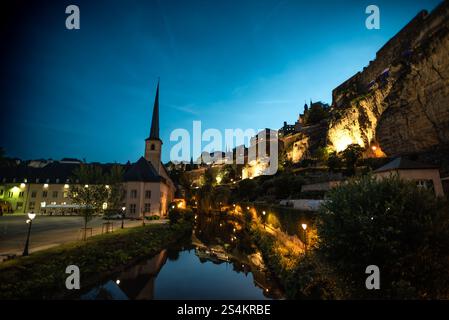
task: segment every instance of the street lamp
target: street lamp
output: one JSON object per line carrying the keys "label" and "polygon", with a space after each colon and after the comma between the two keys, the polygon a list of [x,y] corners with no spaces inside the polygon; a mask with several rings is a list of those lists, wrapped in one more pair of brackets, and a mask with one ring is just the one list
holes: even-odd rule
{"label": "street lamp", "polygon": [[124,227],[124,223],[125,213],[126,207],[125,207],[120,208],[122,209],[122,220],[121,229],[125,228]]}
{"label": "street lamp", "polygon": [[34,219],[36,215],[35,213],[28,213],[28,218],[30,218],[26,220],[26,224],[27,222],[29,225],[28,230],[27,237],[24,250],[23,252],[23,256],[28,256],[29,254],[28,250],[29,244],[30,233],[32,224],[32,222]]}
{"label": "street lamp", "polygon": [[307,251],[307,224],[303,223],[302,225],[301,223],[301,226],[304,231],[304,250],[306,255]]}

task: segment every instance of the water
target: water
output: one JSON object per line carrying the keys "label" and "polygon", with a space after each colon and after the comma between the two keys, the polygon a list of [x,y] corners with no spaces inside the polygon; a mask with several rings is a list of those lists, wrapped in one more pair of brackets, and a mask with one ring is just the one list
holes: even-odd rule
{"label": "water", "polygon": [[191,240],[163,250],[155,256],[143,260],[104,282],[99,284],[82,294],[81,299],[111,299],[115,300],[178,299],[184,300],[195,299],[270,299],[282,297],[282,292],[263,265],[260,254],[255,248],[239,222],[212,217],[198,218]]}

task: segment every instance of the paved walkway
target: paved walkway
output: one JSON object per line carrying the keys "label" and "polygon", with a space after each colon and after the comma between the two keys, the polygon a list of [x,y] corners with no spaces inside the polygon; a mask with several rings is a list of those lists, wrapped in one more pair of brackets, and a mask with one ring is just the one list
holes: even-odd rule
{"label": "paved walkway", "polygon": [[[80,240],[82,235],[80,229],[84,226],[83,217],[63,216],[36,216],[33,222],[30,239],[29,251],[30,253],[45,249],[65,243]],[[4,216],[0,217],[0,255],[12,254],[21,255],[25,244],[28,226],[24,221],[28,218],[24,215]],[[92,235],[101,234],[103,223],[107,221],[97,217],[88,223],[88,227],[92,227]],[[141,226],[143,221],[137,221],[125,220],[125,228]],[[121,228],[121,220],[111,220],[114,224],[114,230]],[[146,221],[146,224],[151,223],[163,223],[167,220],[156,220],[152,221]]]}

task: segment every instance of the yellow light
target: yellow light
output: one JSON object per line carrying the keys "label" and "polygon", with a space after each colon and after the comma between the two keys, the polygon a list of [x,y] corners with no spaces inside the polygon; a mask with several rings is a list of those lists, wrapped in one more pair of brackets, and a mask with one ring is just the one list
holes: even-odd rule
{"label": "yellow light", "polygon": [[66,183],[64,186],[65,189],[68,189],[69,187],[68,183],[67,185]]}
{"label": "yellow light", "polygon": [[107,203],[106,202],[102,204],[102,208],[103,210],[107,209]]}
{"label": "yellow light", "polygon": [[43,187],[46,188],[50,187],[49,186],[46,182]]}
{"label": "yellow light", "polygon": [[265,211],[262,212],[264,216],[266,213]]}
{"label": "yellow light", "polygon": [[110,188],[109,185],[106,185],[105,188],[108,189]]}
{"label": "yellow light", "polygon": [[247,211],[248,210],[251,208],[247,207]]}
{"label": "yellow light", "polygon": [[20,188],[25,188],[26,184],[25,186],[25,183],[21,183],[20,186]]}
{"label": "yellow light", "polygon": [[377,148],[376,146],[372,146],[371,148],[374,152],[375,150],[376,152]]}
{"label": "yellow light", "polygon": [[304,230],[308,229],[307,228],[307,224],[302,223],[304,224],[301,225]]}

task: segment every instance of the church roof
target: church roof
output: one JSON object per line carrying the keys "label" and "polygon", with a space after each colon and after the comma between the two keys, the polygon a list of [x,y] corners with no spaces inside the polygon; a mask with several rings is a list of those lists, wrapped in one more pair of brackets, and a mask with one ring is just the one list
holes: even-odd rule
{"label": "church roof", "polygon": [[136,163],[132,164],[130,168],[125,172],[124,177],[124,182],[158,182],[165,181],[165,179],[159,175],[151,163],[144,158],[142,156]]}
{"label": "church roof", "polygon": [[153,140],[160,140],[159,135],[159,80],[158,83],[156,93],[153,110],[151,126],[150,134],[148,139]]}
{"label": "church roof", "polygon": [[387,171],[396,170],[422,169],[436,169],[439,167],[432,165],[430,165],[410,160],[406,158],[402,157],[399,157],[374,171],[376,173]]}

